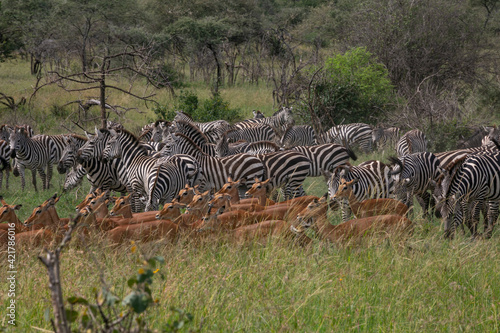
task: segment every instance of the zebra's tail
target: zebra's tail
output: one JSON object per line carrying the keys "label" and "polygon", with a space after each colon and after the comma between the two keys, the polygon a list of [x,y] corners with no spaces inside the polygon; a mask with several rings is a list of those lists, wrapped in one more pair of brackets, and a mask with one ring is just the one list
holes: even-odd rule
{"label": "zebra's tail", "polygon": [[347,147],[345,148],[348,155],[353,161],[356,161],[357,159],[357,157],[353,150],[349,147]]}
{"label": "zebra's tail", "polygon": [[155,179],[153,185],[149,194],[149,198],[147,206],[150,207],[153,205],[153,195],[155,191],[158,181],[158,177],[162,166],[160,163],[157,168]]}
{"label": "zebra's tail", "polygon": [[388,158],[392,166],[393,165],[397,164],[400,167],[398,171],[390,171],[389,174],[391,175],[401,173],[403,169],[403,164],[399,158],[392,156],[391,156]]}

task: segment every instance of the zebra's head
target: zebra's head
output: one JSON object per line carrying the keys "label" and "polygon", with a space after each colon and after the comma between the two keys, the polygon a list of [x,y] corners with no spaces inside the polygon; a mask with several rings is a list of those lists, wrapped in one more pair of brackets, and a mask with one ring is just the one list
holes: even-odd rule
{"label": "zebra's head", "polygon": [[66,176],[63,188],[63,192],[66,192],[78,186],[82,183],[83,177],[80,177],[77,171],[72,169]]}
{"label": "zebra's head", "polygon": [[16,157],[16,152],[24,147],[26,139],[29,137],[28,132],[22,127],[17,127],[13,130],[10,130],[10,147],[11,157],[14,158]]}
{"label": "zebra's head", "polygon": [[112,160],[116,158],[120,158],[122,155],[121,145],[119,141],[120,136],[120,132],[114,131],[115,130],[110,130],[110,138],[109,138],[105,147],[103,151],[102,158],[105,161]]}
{"label": "zebra's head", "polygon": [[88,161],[89,159],[96,158],[100,159],[105,145],[108,139],[109,135],[109,131],[106,129],[101,129],[99,130],[96,126],[94,135],[86,133],[88,139],[86,143],[78,150],[77,155],[77,161],[82,164],[84,161]]}
{"label": "zebra's head", "polygon": [[65,147],[61,154],[61,157],[58,163],[57,167],[58,173],[62,174],[66,173],[67,169],[72,167],[76,164],[76,160],[78,148],[77,141],[71,136],[63,136],[63,140],[65,144]]}
{"label": "zebra's head", "polygon": [[0,140],[3,140],[7,142],[8,144],[10,141],[10,131],[14,130],[13,129],[12,127],[6,124],[0,126]]}

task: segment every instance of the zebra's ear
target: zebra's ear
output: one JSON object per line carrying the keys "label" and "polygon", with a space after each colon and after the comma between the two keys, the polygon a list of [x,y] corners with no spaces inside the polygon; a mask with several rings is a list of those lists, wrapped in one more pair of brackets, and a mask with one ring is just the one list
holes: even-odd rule
{"label": "zebra's ear", "polygon": [[118,136],[118,134],[116,130],[112,129],[109,130],[109,131],[111,135],[111,136],[116,137]]}

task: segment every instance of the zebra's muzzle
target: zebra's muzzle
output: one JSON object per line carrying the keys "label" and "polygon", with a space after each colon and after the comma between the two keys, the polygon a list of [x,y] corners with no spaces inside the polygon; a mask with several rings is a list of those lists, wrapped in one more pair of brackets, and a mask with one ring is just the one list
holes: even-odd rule
{"label": "zebra's muzzle", "polygon": [[14,150],[13,149],[10,153],[11,158],[15,158],[16,156],[16,151]]}
{"label": "zebra's muzzle", "polygon": [[57,167],[57,172],[58,170],[59,174],[65,174],[67,170],[65,166],[61,163],[59,163]]}

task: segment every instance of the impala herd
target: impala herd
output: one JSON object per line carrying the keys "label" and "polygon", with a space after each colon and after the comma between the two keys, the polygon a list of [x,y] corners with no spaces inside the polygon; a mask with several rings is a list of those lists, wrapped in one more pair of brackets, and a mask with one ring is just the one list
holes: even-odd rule
{"label": "impala herd", "polygon": [[[246,193],[246,198],[240,199],[238,188],[241,182],[229,178],[226,184],[212,196],[208,191],[200,193],[196,187],[185,186],[171,202],[166,204],[160,211],[132,213],[130,195],[116,198],[110,196],[109,191],[98,190],[90,194],[76,207],[77,215],[72,219],[59,217],[55,207],[60,198],[56,194],[34,209],[32,214],[22,223],[16,214],[22,205],[10,205],[2,198],[0,212],[1,221],[0,226],[0,245],[7,245],[9,232],[15,231],[16,243],[34,246],[46,246],[52,243],[61,241],[70,224],[74,225],[79,235],[84,238],[94,234],[102,234],[111,244],[118,244],[133,240],[145,242],[162,239],[175,240],[181,233],[192,237],[201,237],[218,232],[226,233],[237,242],[266,238],[271,236],[288,237],[296,237],[302,241],[308,239],[305,232],[308,228],[314,228],[320,237],[335,242],[340,242],[359,238],[375,231],[394,232],[412,232],[412,222],[405,217],[409,208],[396,199],[371,199],[358,202],[352,194],[352,185],[355,181],[343,181],[334,197],[348,199],[355,219],[336,225],[331,225],[327,217],[328,205],[327,195],[320,198],[313,196],[303,196],[281,202],[269,200],[266,185],[270,180],[261,181],[257,179],[253,185]],[[115,202],[109,211],[108,204]]]}

